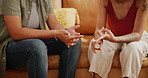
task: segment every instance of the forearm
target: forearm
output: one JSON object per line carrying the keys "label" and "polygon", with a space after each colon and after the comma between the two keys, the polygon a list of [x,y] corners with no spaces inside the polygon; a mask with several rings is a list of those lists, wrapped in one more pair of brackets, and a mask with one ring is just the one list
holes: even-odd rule
{"label": "forearm", "polygon": [[97,27],[96,28],[96,29],[94,33],[94,38],[95,40],[99,38],[100,37],[97,32],[101,29]]}
{"label": "forearm", "polygon": [[115,42],[120,43],[126,43],[135,41],[139,41],[141,38],[141,34],[137,33],[132,33],[127,35],[115,37]]}
{"label": "forearm", "polygon": [[41,30],[26,28],[19,28],[21,29],[17,29],[17,31],[13,33],[10,34],[13,39],[16,40],[27,39],[40,38],[38,39],[49,38],[54,38],[54,30]]}

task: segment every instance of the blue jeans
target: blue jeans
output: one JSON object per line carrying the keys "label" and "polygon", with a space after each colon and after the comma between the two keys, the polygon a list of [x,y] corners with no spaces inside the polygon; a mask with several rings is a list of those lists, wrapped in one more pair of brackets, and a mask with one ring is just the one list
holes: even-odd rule
{"label": "blue jeans", "polygon": [[75,72],[78,62],[80,54],[81,42],[81,40],[78,41],[77,44],[69,48],[62,42],[58,40],[57,42],[56,40],[52,38],[50,39],[33,39],[19,40],[13,41],[8,44],[6,52],[7,60],[7,67],[9,68],[16,69],[22,67],[27,67],[28,72],[29,76],[29,78],[48,78],[48,55],[60,54],[60,71],[59,78],[74,78]]}

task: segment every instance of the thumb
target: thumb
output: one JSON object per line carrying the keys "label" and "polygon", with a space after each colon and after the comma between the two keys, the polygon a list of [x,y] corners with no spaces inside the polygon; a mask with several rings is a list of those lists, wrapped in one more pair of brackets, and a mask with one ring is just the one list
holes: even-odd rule
{"label": "thumb", "polygon": [[106,28],[105,27],[104,32],[105,32],[110,35],[113,35],[111,31]]}
{"label": "thumb", "polygon": [[70,27],[74,30],[78,29],[80,26],[81,25],[78,25]]}
{"label": "thumb", "polygon": [[69,32],[64,30],[64,34],[70,36],[70,33]]}

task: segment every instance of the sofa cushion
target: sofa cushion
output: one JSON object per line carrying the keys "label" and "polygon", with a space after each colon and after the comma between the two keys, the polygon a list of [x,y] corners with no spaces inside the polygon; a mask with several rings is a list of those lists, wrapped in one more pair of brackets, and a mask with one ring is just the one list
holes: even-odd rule
{"label": "sofa cushion", "polygon": [[76,8],[80,17],[80,23],[81,27],[78,29],[78,33],[79,32],[82,34],[93,34],[96,26],[96,21],[98,10],[97,11],[98,7],[99,0],[84,0],[86,1],[82,0],[63,0],[63,8]]}
{"label": "sofa cushion", "polygon": [[[88,48],[90,40],[94,37],[91,35],[86,35],[85,34],[84,39],[88,40],[84,42],[82,41],[81,55],[79,60],[78,67],[79,68],[88,68],[89,67],[88,54]],[[60,59],[59,55],[51,55],[53,56],[49,56],[49,61],[48,59],[49,67],[50,69],[55,68],[59,68],[58,64],[59,66],[59,57]],[[113,68],[121,68],[120,61],[119,60],[119,56],[120,52],[116,52],[113,60],[112,67]],[[145,59],[144,61],[143,59],[143,67],[148,67],[148,57],[146,58]]]}
{"label": "sofa cushion", "polygon": [[[82,41],[82,44],[81,53],[78,65],[78,68],[88,68],[89,66],[88,57],[87,59],[88,55],[88,48],[90,40],[94,37],[91,35],[86,35],[85,34],[84,39],[87,39],[87,41],[85,42]],[[51,69],[59,68],[59,62],[60,56],[58,55],[50,55],[48,58],[49,67],[48,65],[49,69]]]}

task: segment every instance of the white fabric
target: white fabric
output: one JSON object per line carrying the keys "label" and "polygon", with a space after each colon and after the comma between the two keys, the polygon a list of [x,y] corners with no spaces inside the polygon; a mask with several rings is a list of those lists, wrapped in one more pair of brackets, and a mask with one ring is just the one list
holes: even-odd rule
{"label": "white fabric", "polygon": [[125,43],[114,43],[104,40],[103,43],[102,51],[95,51],[97,52],[96,54],[92,51],[91,46],[89,46],[88,53],[88,57],[90,64],[90,66],[89,71],[92,72],[96,73],[102,77],[103,78],[107,78],[110,71],[114,55],[115,52],[117,51],[121,51],[120,56],[120,60],[122,69],[123,77],[136,78],[138,78],[139,73],[142,65],[142,61],[146,55],[147,53],[148,55],[148,34],[146,33],[145,32],[141,40],[137,42]]}

